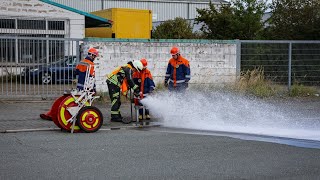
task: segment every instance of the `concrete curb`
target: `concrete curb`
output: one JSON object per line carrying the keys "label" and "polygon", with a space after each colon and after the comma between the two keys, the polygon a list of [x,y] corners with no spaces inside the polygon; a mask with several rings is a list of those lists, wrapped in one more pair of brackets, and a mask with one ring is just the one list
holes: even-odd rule
{"label": "concrete curb", "polygon": [[[0,133],[14,133],[25,132],[29,132],[46,131],[61,131],[61,129],[59,128],[36,128],[32,129],[25,129],[7,130],[1,131]],[[123,130],[139,128],[145,128],[158,127],[161,125],[157,124],[152,125],[136,126],[135,124],[132,126],[122,126],[106,128],[100,128],[99,131],[103,131],[118,130]]]}
{"label": "concrete curb", "polygon": [[142,128],[146,128],[157,127],[161,126],[158,124],[154,124],[148,125],[138,126],[134,124],[131,126],[122,126],[116,127],[104,128],[100,128],[99,132],[100,131],[115,130],[124,130],[129,129]]}
{"label": "concrete curb", "polygon": [[43,131],[49,131],[62,130],[59,128],[36,128],[32,129],[23,129],[9,130],[5,130],[0,133],[11,133],[24,132],[28,132]]}

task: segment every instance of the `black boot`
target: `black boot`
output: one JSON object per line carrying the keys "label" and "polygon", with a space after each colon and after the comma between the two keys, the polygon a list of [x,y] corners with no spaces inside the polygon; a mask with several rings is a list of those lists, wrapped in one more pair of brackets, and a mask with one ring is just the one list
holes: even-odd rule
{"label": "black boot", "polygon": [[149,114],[149,110],[147,109],[145,109],[145,112],[146,120],[150,120],[151,118]]}
{"label": "black boot", "polygon": [[121,115],[111,115],[111,121],[114,122],[122,122],[122,121],[123,117],[122,119]]}

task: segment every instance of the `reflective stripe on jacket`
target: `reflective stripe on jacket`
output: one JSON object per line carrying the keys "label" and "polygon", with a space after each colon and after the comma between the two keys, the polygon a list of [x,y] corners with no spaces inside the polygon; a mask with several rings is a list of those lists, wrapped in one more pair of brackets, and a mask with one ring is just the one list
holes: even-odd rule
{"label": "reflective stripe on jacket", "polygon": [[166,72],[165,78],[165,82],[171,82],[175,85],[173,86],[177,86],[177,84],[187,82],[189,81],[191,77],[190,74],[190,68],[189,61],[181,56],[179,56],[177,60],[176,60],[172,58],[169,61]]}
{"label": "reflective stripe on jacket", "polygon": [[139,88],[138,87],[134,82],[132,78],[133,70],[132,72],[132,67],[130,64],[126,64],[128,65],[118,67],[111,73],[107,76],[107,80],[112,83],[120,87],[123,94],[126,95],[127,92],[129,88],[127,87],[129,87],[133,89]]}
{"label": "reflective stripe on jacket", "polygon": [[94,64],[90,57],[86,57],[86,58],[77,64],[76,69],[76,75],[78,75],[77,84],[77,88],[82,90],[84,86],[86,76],[87,68],[89,68],[89,66],[91,66],[90,68],[89,75],[90,77],[94,77],[95,75],[94,68]]}

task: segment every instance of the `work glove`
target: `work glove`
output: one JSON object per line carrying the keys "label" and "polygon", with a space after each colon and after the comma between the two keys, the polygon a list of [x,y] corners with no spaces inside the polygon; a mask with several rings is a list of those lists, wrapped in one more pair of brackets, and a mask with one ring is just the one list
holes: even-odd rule
{"label": "work glove", "polygon": [[137,89],[135,89],[133,94],[135,95],[133,96],[140,97],[140,91],[137,87]]}
{"label": "work glove", "polygon": [[168,87],[168,82],[166,80],[164,83],[165,88],[166,87]]}

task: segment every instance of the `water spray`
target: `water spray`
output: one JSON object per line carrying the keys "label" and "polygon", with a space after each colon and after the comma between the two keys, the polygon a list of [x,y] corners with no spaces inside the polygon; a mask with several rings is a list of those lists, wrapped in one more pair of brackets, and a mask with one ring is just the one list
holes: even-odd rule
{"label": "water spray", "polygon": [[287,111],[278,104],[272,101],[268,102],[261,99],[233,94],[224,92],[210,92],[190,91],[185,94],[170,93],[166,91],[155,94],[142,100],[142,103],[146,105],[151,111],[152,115],[160,119],[161,123],[164,127],[168,127],[188,129],[199,130],[213,131],[234,132],[239,133],[263,135],[283,137],[296,138],[316,140],[320,140],[320,124],[319,119],[309,120],[304,119],[299,112]]}

